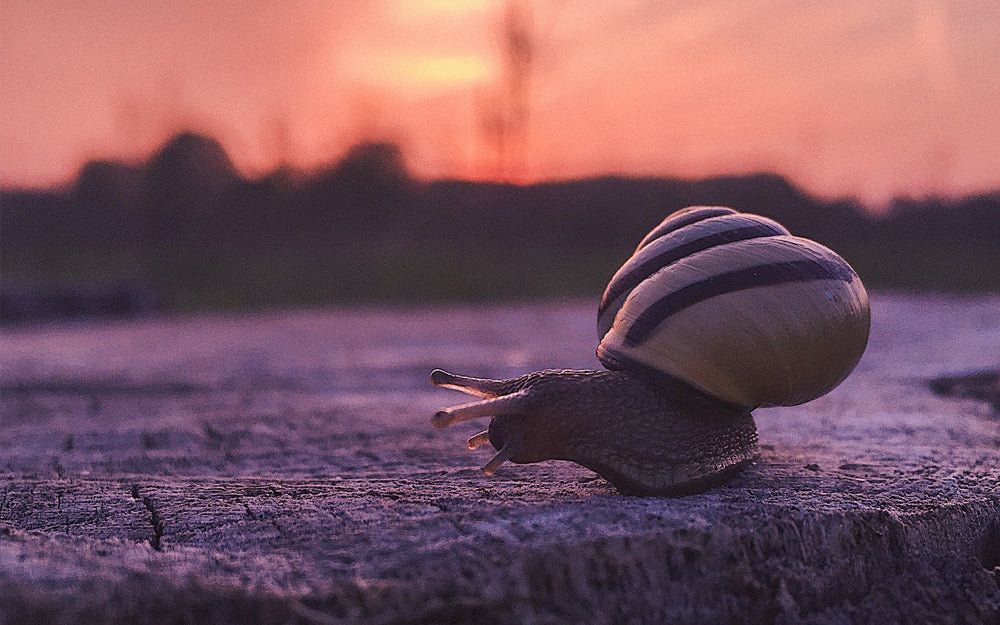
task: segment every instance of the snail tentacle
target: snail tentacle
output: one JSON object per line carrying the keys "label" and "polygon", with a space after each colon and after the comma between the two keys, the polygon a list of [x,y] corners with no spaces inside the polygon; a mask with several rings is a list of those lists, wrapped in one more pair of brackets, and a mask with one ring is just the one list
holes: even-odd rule
{"label": "snail tentacle", "polygon": [[514,443],[509,443],[499,450],[483,468],[484,473],[488,476],[492,476],[502,464],[516,455],[518,448]]}
{"label": "snail tentacle", "polygon": [[489,430],[484,430],[469,438],[467,442],[467,446],[470,450],[474,450],[485,444],[489,443]]}
{"label": "snail tentacle", "polygon": [[504,380],[499,380],[458,375],[450,373],[441,369],[434,369],[431,374],[431,381],[434,386],[460,391],[470,395],[486,398],[496,397],[504,392],[505,384]]}
{"label": "snail tentacle", "polygon": [[456,423],[482,417],[491,417],[499,414],[518,413],[532,406],[531,394],[526,389],[509,394],[450,407],[437,412],[432,418],[432,424],[440,429]]}

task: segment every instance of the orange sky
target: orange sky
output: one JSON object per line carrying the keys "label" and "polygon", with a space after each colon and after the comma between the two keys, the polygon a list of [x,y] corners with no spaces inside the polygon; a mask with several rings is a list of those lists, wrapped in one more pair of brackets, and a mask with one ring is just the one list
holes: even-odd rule
{"label": "orange sky", "polygon": [[[44,185],[67,181],[88,157],[144,158],[174,131],[189,127],[218,137],[244,172],[255,175],[283,160],[308,169],[330,162],[359,139],[389,139],[400,143],[416,176],[509,177],[524,181],[608,173],[693,176],[773,170],[824,196],[854,195],[876,205],[894,194],[961,194],[1000,187],[1000,4],[993,0],[729,0],[619,0],[567,0],[518,4],[521,23],[530,25],[530,63],[513,84],[506,68],[502,32],[505,3],[482,0],[368,0],[361,2],[230,0],[38,0],[19,2],[0,3],[0,184]],[[505,113],[522,121],[510,127],[503,166],[497,155],[496,120]]]}

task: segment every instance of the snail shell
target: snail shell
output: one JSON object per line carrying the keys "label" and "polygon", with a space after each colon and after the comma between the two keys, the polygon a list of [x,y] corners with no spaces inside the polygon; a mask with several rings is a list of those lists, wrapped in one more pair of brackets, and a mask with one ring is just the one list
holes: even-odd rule
{"label": "snail shell", "polygon": [[601,340],[597,350],[598,357],[608,369],[640,370],[679,379],[712,396],[737,406],[796,405],[815,399],[833,389],[854,369],[867,344],[871,318],[867,293],[853,269],[837,254],[814,241],[790,235],[784,227],[769,219],[720,207],[692,207],[670,215],[640,243],[635,253],[611,279],[598,310],[598,330]]}

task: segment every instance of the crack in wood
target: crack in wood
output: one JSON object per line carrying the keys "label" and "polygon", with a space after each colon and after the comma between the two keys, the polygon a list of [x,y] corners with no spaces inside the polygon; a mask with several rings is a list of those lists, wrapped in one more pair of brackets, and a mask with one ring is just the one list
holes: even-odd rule
{"label": "crack in wood", "polygon": [[[164,522],[155,503],[149,495],[144,495],[141,499],[145,508],[150,514],[150,520],[153,530],[153,535],[149,538],[149,542],[155,551],[163,551],[162,537],[164,530]],[[140,497],[140,489],[139,484],[133,483],[131,489],[131,496],[137,501]]]}

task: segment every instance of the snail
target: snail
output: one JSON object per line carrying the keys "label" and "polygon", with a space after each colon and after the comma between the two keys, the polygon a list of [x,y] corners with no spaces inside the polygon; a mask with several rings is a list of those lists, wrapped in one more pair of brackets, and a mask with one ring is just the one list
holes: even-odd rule
{"label": "snail", "polygon": [[599,474],[624,494],[676,496],[701,492],[730,478],[758,457],[757,434],[751,411],[762,406],[793,406],[808,402],[832,390],[854,369],[867,345],[871,314],[867,293],[857,274],[839,255],[814,241],[794,236],[774,220],[724,207],[695,206],[670,214],[644,238],[607,286],[598,309],[598,356],[606,371],[544,370],[505,380],[467,377],[436,369],[430,374],[433,385],[468,393],[482,399],[440,410],[430,420],[438,429],[470,418],[492,417],[488,429],[468,439],[470,450],[489,442],[497,451],[483,469],[491,476],[503,462],[529,463],[552,459],[573,461]]}

